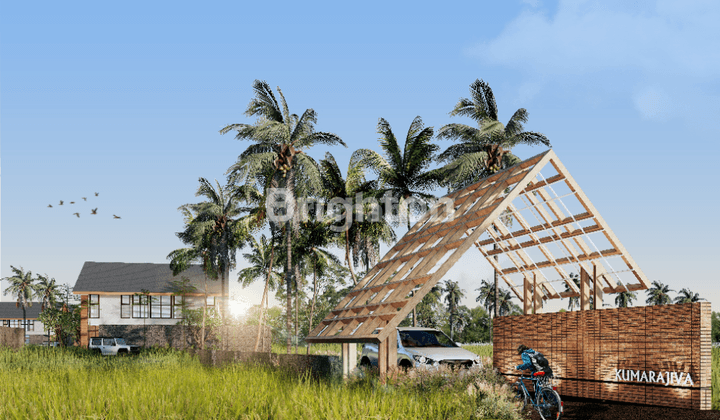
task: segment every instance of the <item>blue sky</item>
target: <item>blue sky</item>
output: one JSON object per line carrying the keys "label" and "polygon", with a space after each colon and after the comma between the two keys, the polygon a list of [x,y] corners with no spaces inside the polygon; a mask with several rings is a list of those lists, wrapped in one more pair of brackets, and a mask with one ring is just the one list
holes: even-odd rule
{"label": "blue sky", "polygon": [[[621,1],[523,2],[388,3],[384,2],[342,3],[213,3],[46,3],[4,2],[0,8],[0,51],[1,277],[11,276],[10,264],[73,285],[85,261],[142,262],[166,263],[166,254],[182,245],[174,234],[184,226],[178,206],[199,201],[194,195],[200,177],[225,181],[224,173],[247,145],[217,131],[228,123],[253,122],[242,114],[252,96],[252,80],[263,79],[282,89],[293,113],[314,107],[318,114],[317,129],[337,133],[350,147],[330,150],[344,169],[353,150],[366,146],[378,150],[376,126],[382,116],[401,137],[417,114],[436,129],[453,121],[447,114],[476,78],[487,80],[496,96],[502,122],[521,106],[529,110],[528,130],[543,132],[552,142],[552,147],[647,276],[678,290],[686,286],[711,301],[716,311],[720,302],[717,271],[711,268],[720,251],[718,226],[712,220],[719,204],[716,182],[720,105],[720,5],[716,2]],[[449,274],[461,282],[472,307],[481,269],[454,269]],[[259,302],[260,285],[242,290],[234,284],[233,292],[245,305]],[[514,153],[526,158],[541,152],[540,148],[517,148]],[[317,148],[309,153],[319,160],[327,149]]]}

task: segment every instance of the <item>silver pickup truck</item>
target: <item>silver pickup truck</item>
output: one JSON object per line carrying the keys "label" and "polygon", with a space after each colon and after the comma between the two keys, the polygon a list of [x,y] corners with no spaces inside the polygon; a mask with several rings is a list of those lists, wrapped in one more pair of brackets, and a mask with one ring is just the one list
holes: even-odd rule
{"label": "silver pickup truck", "polygon": [[90,339],[88,348],[104,355],[138,354],[140,350],[139,346],[127,345],[123,338],[95,337]]}
{"label": "silver pickup truck", "polygon": [[[460,347],[442,332],[436,329],[416,327],[397,327],[397,363],[399,367],[407,368],[436,369],[441,365],[445,365],[453,367],[463,367],[473,369],[481,367],[482,363],[478,355]],[[377,366],[378,350],[377,344],[363,344],[360,366]]]}

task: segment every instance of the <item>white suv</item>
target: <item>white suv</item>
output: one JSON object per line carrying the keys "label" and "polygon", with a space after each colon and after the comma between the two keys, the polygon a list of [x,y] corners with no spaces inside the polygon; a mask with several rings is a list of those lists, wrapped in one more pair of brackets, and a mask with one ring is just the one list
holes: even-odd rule
{"label": "white suv", "polygon": [[[399,367],[407,368],[436,369],[441,365],[474,369],[481,367],[482,363],[478,355],[460,347],[442,332],[436,329],[416,327],[397,327],[397,363]],[[363,344],[360,366],[377,366],[378,350],[377,344]]]}
{"label": "white suv", "polygon": [[112,355],[135,354],[139,353],[139,346],[132,346],[126,344],[123,338],[96,337],[91,339],[88,348],[104,355]]}

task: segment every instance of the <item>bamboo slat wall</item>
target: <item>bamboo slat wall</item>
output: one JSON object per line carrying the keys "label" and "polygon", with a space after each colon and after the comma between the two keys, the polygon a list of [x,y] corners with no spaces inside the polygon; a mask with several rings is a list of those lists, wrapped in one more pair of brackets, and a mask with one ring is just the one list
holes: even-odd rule
{"label": "bamboo slat wall", "polygon": [[[522,362],[516,350],[521,343],[545,354],[556,377],[555,383],[561,396],[572,396],[664,406],[709,410],[711,406],[711,306],[708,301],[681,305],[664,305],[630,308],[606,309],[532,315],[499,317],[494,320],[494,344],[493,365],[502,373],[511,377],[520,373],[514,368]],[[679,380],[672,376],[672,372],[685,373]],[[673,384],[665,386],[668,371]],[[664,376],[663,381],[658,381],[658,372]],[[655,381],[649,382],[650,375],[655,376]],[[687,379],[688,372],[693,384]]]}

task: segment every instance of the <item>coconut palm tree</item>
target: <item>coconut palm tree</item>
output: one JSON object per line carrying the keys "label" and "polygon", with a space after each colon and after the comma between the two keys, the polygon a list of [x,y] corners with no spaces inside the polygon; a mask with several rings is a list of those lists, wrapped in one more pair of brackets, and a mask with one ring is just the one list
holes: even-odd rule
{"label": "coconut palm tree", "polygon": [[[376,250],[381,242],[389,244],[395,240],[395,235],[393,229],[382,215],[382,209],[375,199],[378,194],[378,184],[376,180],[366,180],[364,163],[361,154],[353,153],[347,171],[347,179],[343,178],[341,171],[333,156],[328,152],[320,162],[321,172],[323,180],[323,197],[330,202],[334,200],[340,200],[348,205],[338,216],[344,217],[344,226],[338,234],[338,239],[345,251],[345,260],[355,285],[358,280],[352,265],[357,264],[361,253],[365,258],[366,271],[374,264],[377,254]],[[369,199],[366,203],[358,202],[360,196],[362,200]]]}
{"label": "coconut palm tree", "polygon": [[171,259],[170,268],[175,276],[188,269],[192,263],[200,262],[205,276],[203,308],[200,337],[200,348],[205,349],[205,331],[207,316],[207,299],[208,295],[207,284],[209,277],[217,279],[218,275],[211,261],[211,257],[210,250],[212,246],[208,235],[201,235],[199,230],[194,226],[197,215],[197,209],[192,205],[184,205],[177,208],[184,214],[185,230],[175,234],[186,244],[191,245],[190,247],[177,249],[168,254],[167,259]]}
{"label": "coconut palm tree", "polygon": [[194,210],[195,216],[192,223],[187,226],[189,231],[178,233],[178,237],[186,243],[191,243],[200,237],[205,239],[207,256],[214,273],[219,273],[221,280],[222,296],[221,315],[227,321],[229,270],[235,266],[236,250],[242,248],[250,237],[251,224],[252,218],[239,216],[243,213],[248,213],[252,208],[241,207],[240,203],[245,199],[245,190],[230,186],[224,188],[216,181],[216,188],[207,179],[200,177],[199,181],[200,185],[195,195],[205,197],[206,201],[195,204],[184,205]]}
{"label": "coconut palm tree", "polygon": [[[312,296],[308,321],[308,332],[312,331],[318,292],[318,280],[324,277],[342,267],[340,259],[326,249],[331,243],[333,238],[327,234],[328,226],[331,222],[324,220],[311,219],[303,222],[301,233],[293,252],[301,259],[301,270],[302,274],[299,278],[303,279],[300,285],[296,285],[296,336],[299,320],[297,319],[299,306],[298,293],[298,287],[303,287],[305,277],[311,274],[313,279]],[[309,355],[310,343],[307,349]]]}
{"label": "coconut palm tree", "polygon": [[[290,331],[291,325],[291,291],[294,271],[292,265],[292,239],[297,236],[299,225],[296,209],[297,197],[308,192],[319,192],[321,188],[321,180],[319,170],[315,161],[305,153],[308,149],[318,144],[347,146],[337,135],[325,132],[316,132],[314,127],[317,121],[317,113],[312,109],[308,109],[299,117],[295,114],[290,114],[286,100],[278,86],[279,103],[272,90],[265,81],[255,80],[253,87],[255,94],[244,114],[250,117],[258,117],[255,124],[231,124],[220,130],[221,135],[236,130],[236,140],[249,140],[253,142],[238,158],[237,162],[229,168],[229,180],[255,186],[269,187],[259,178],[271,169],[270,188],[283,187],[285,195],[285,235],[287,260],[285,275],[287,294],[287,352],[290,353],[291,343]],[[267,197],[269,191],[265,190],[263,194]]]}
{"label": "coconut palm tree", "polygon": [[37,283],[35,286],[36,293],[41,299],[41,310],[48,308],[55,308],[56,301],[59,294],[59,288],[54,278],[50,278],[46,275],[37,275]]}
{"label": "coconut palm tree", "polygon": [[[46,275],[37,275],[37,280],[38,282],[35,286],[36,294],[41,297],[41,310],[43,311],[47,308],[51,308],[54,310],[56,306],[56,301],[59,291],[55,278],[50,278]],[[50,340],[50,328],[47,328],[47,335],[48,343]]]}
{"label": "coconut palm tree", "polygon": [[[369,149],[358,149],[353,156],[378,174],[380,183],[379,189],[398,201],[398,212],[407,211],[407,228],[410,229],[410,212],[418,213],[425,210],[427,202],[435,197],[427,192],[441,183],[441,173],[428,169],[440,147],[431,142],[434,132],[432,127],[424,127],[421,117],[417,116],[412,122],[405,138],[405,145],[401,147],[388,122],[382,118],[379,119],[378,132],[381,136],[379,140],[385,156]],[[390,212],[386,207],[385,212]]]}
{"label": "coconut palm tree", "polygon": [[11,265],[11,269],[15,275],[10,277],[2,278],[11,284],[4,290],[4,295],[10,294],[16,297],[16,307],[22,307],[23,313],[23,328],[26,328],[27,321],[26,318],[26,308],[32,306],[32,300],[35,296],[37,290],[31,271],[24,272],[22,267],[19,269]]}
{"label": "coconut palm tree", "polygon": [[621,292],[616,295],[615,302],[616,306],[620,308],[624,308],[629,307],[632,303],[637,297],[636,292],[624,291],[626,292]]}
{"label": "coconut palm tree", "polygon": [[680,290],[680,291],[678,296],[674,299],[674,304],[680,304],[697,302],[701,300],[706,300],[700,297],[698,293],[693,293],[690,289],[684,288]]}
{"label": "coconut palm tree", "polygon": [[238,281],[242,284],[243,288],[248,286],[259,279],[265,279],[265,284],[263,294],[261,300],[258,333],[256,340],[254,351],[258,351],[263,322],[264,311],[267,305],[268,297],[268,293],[270,289],[274,290],[279,286],[282,279],[276,263],[278,259],[275,249],[275,243],[272,239],[268,240],[264,234],[260,236],[259,240],[253,237],[250,243],[251,252],[242,254],[250,266],[243,269],[238,272]]}
{"label": "coconut palm tree", "polygon": [[464,290],[460,288],[458,282],[450,280],[446,280],[443,290],[445,294],[445,298],[450,316],[451,335],[451,339],[454,339],[454,328],[456,324],[453,319],[458,316],[458,310],[459,302],[464,296]]}
{"label": "coconut palm tree", "polygon": [[498,301],[499,303],[497,312],[495,309],[495,299],[496,291],[494,282],[482,280],[480,288],[476,289],[480,294],[476,297],[476,302],[481,302],[481,303],[491,317],[509,315],[513,310],[513,303],[511,302],[512,296],[510,291],[500,288],[497,294],[499,298]]}
{"label": "coconut palm tree", "polygon": [[479,292],[479,294],[476,298],[476,302],[482,302],[483,307],[485,308],[488,314],[492,317],[496,315],[496,313],[494,310],[495,284],[490,282],[486,280],[481,280],[481,287],[475,290]]}
{"label": "coconut palm tree", "polygon": [[541,133],[525,131],[523,125],[528,119],[528,111],[524,108],[517,109],[505,126],[499,120],[497,105],[492,90],[488,84],[482,80],[478,79],[470,85],[471,98],[461,98],[450,113],[450,116],[462,116],[469,117],[477,123],[478,128],[456,123],[447,124],[438,131],[438,139],[460,140],[438,156],[438,161],[448,163],[443,169],[445,176],[445,185],[451,190],[468,186],[504,168],[517,164],[521,160],[510,151],[518,144],[551,146],[549,140]]}
{"label": "coconut palm tree", "polygon": [[672,300],[669,295],[669,292],[673,291],[666,285],[658,281],[652,281],[652,287],[648,289],[646,293],[648,296],[646,300],[646,305],[661,305],[670,304]]}

